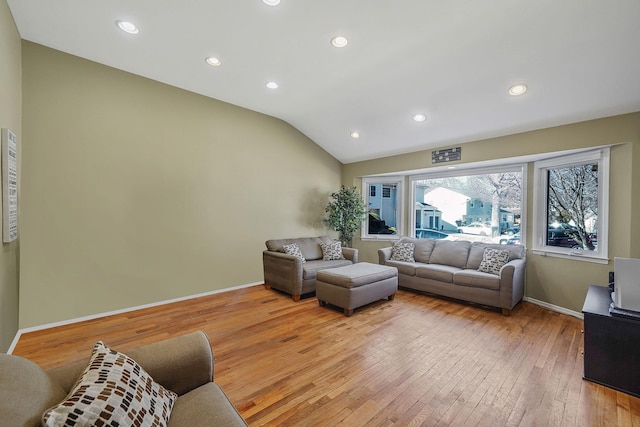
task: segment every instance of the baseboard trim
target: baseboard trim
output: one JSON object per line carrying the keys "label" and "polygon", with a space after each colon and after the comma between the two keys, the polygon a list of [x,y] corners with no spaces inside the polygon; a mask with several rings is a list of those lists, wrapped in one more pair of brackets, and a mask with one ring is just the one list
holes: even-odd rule
{"label": "baseboard trim", "polygon": [[68,325],[80,322],[134,311],[187,300],[226,292],[254,286],[264,283],[261,281],[212,291],[171,299],[112,311],[61,321],[18,330],[6,354],[12,354],[22,334],[51,328],[61,326]]}
{"label": "baseboard trim", "polygon": [[585,319],[582,313],[577,312],[555,305],[551,304],[547,302],[528,297],[524,297],[523,300],[550,310],[575,317],[581,319]]}

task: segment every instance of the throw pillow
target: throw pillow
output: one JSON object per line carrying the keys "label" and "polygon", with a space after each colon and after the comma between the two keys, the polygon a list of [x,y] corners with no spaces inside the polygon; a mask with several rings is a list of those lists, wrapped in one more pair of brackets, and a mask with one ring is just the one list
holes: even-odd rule
{"label": "throw pillow", "polygon": [[402,243],[397,243],[393,245],[392,250],[391,258],[389,259],[396,261],[415,262],[414,255],[415,244],[412,242],[404,242]]}
{"label": "throw pillow", "polygon": [[508,262],[510,252],[507,250],[501,250],[489,248],[485,248],[483,255],[483,258],[478,268],[478,271],[499,275],[501,267]]}
{"label": "throw pillow", "polygon": [[327,244],[325,243],[320,243],[323,255],[323,260],[327,261],[334,260],[341,260],[345,259],[343,256],[341,242],[339,241],[333,241]]}
{"label": "throw pillow", "polygon": [[117,426],[167,426],[177,395],[154,381],[148,373],[132,359],[125,355],[110,349],[99,340],[94,346],[89,364],[64,401],[43,413],[42,426]]}
{"label": "throw pillow", "polygon": [[283,245],[283,249],[286,254],[295,256],[301,259],[302,263],[305,263],[306,261],[300,249],[296,243],[291,243],[293,244],[285,244]]}

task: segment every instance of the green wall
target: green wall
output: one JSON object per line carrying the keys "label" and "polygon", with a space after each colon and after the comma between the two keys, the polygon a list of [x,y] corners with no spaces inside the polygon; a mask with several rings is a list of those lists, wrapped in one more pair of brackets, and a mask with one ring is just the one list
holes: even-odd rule
{"label": "green wall", "polygon": [[[496,138],[472,142],[461,145],[463,154],[461,163],[469,163],[611,144],[619,144],[611,148],[609,243],[609,256],[612,260],[614,256],[640,258],[640,158],[640,112]],[[606,265],[537,255],[527,250],[526,295],[531,298],[580,313],[589,284],[606,284],[609,270],[613,269],[613,261]],[[343,170],[343,184],[361,186],[361,176],[425,169],[430,167],[431,150],[344,165]],[[366,241],[355,239],[354,244],[360,251],[360,259],[364,261],[377,262],[377,249],[388,246],[390,242]],[[533,218],[533,169],[530,163],[528,170],[527,224],[526,237],[531,241]],[[407,197],[409,188],[405,185]]]}
{"label": "green wall", "polygon": [[23,115],[24,137],[21,203],[20,328],[28,327],[261,281],[263,252],[265,239],[329,234],[322,221],[328,196],[340,186],[341,164],[304,135],[283,121],[24,41],[23,45]]}
{"label": "green wall", "polygon": [[[21,40],[10,11],[5,0],[1,0],[0,6],[0,128],[9,128],[18,138],[18,173],[21,173],[20,163],[21,159],[22,133],[22,125],[21,64]],[[18,305],[19,295],[18,276],[19,240],[9,243],[2,243],[2,249],[0,255],[0,352],[5,352],[9,347],[18,329]],[[0,208],[0,220],[3,215]],[[23,225],[19,223],[20,230]]]}

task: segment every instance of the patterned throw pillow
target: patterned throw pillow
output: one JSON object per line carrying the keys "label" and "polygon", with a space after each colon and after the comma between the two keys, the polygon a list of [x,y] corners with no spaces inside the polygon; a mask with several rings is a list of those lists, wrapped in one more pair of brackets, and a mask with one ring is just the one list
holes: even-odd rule
{"label": "patterned throw pillow", "polygon": [[396,243],[392,248],[391,260],[398,261],[415,262],[414,255],[415,244],[411,242],[404,242],[402,243]]}
{"label": "patterned throw pillow", "polygon": [[507,263],[509,258],[509,250],[501,250],[489,248],[485,248],[483,255],[483,258],[478,268],[478,271],[499,275],[501,269],[503,265]]}
{"label": "patterned throw pillow", "polygon": [[341,260],[345,259],[343,256],[341,242],[339,241],[334,241],[328,244],[324,243],[320,243],[323,255],[323,260],[327,261],[332,260]]}
{"label": "patterned throw pillow", "polygon": [[295,256],[301,259],[302,263],[305,263],[306,261],[300,249],[296,243],[291,243],[293,244],[285,244],[283,245],[283,249],[286,254]]}
{"label": "patterned throw pillow", "polygon": [[154,381],[148,373],[132,359],[125,355],[110,349],[99,340],[94,346],[89,364],[64,401],[45,412],[42,418],[42,426],[51,426],[167,426],[177,395]]}

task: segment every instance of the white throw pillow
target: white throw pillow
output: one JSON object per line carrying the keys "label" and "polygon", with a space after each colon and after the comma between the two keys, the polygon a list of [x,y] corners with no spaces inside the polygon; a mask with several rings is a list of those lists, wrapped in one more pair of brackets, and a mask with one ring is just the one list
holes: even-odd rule
{"label": "white throw pillow", "polygon": [[483,255],[483,258],[478,268],[478,271],[499,275],[500,273],[500,269],[508,262],[510,254],[508,250],[501,250],[489,248],[485,248]]}
{"label": "white throw pillow", "polygon": [[302,263],[305,263],[306,261],[300,249],[296,243],[291,243],[293,244],[284,244],[283,247],[284,252],[289,255],[295,256],[301,259]]}
{"label": "white throw pillow", "polygon": [[389,259],[396,261],[415,262],[414,255],[415,244],[412,242],[403,242],[401,243],[397,243],[393,245],[392,250],[391,258]]}
{"label": "white throw pillow", "polygon": [[332,260],[341,260],[345,259],[342,252],[342,247],[340,241],[333,241],[327,244],[325,243],[320,243],[323,255],[323,260],[327,261]]}
{"label": "white throw pillow", "polygon": [[156,383],[150,375],[138,364],[126,355],[110,349],[99,340],[94,346],[89,364],[64,401],[43,413],[42,425],[50,427],[69,426],[109,426],[113,425],[146,427],[167,425],[177,394]]}

